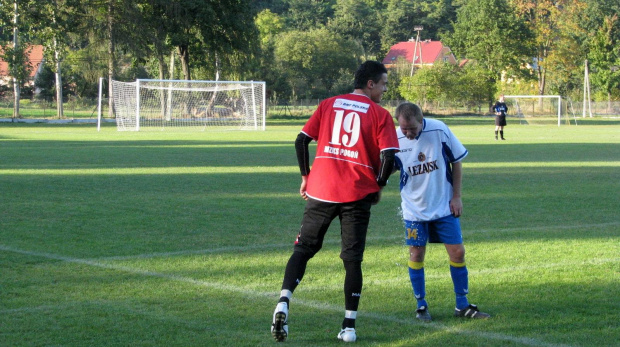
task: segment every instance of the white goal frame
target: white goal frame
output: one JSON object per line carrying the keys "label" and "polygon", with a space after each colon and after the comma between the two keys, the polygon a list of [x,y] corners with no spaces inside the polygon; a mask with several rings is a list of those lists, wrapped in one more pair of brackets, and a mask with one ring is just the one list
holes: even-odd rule
{"label": "white goal frame", "polygon": [[561,124],[562,104],[562,97],[559,95],[504,95],[505,100],[507,98],[517,99],[521,98],[536,99],[549,98],[553,99],[557,99],[557,112],[558,126],[562,125]]}
{"label": "white goal frame", "polygon": [[113,113],[115,117],[118,131],[137,131],[151,129],[161,130],[170,129],[186,129],[203,130],[207,129],[236,130],[265,130],[266,116],[266,83],[257,81],[220,81],[137,79],[135,82],[127,82],[113,81]]}

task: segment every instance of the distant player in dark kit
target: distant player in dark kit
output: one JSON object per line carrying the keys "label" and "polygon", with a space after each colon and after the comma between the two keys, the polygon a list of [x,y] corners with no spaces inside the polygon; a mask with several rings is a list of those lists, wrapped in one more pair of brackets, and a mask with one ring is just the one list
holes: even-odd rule
{"label": "distant player in dark kit", "polygon": [[468,303],[468,272],[465,262],[465,252],[459,219],[463,209],[461,197],[462,165],[461,161],[469,153],[466,149],[451,131],[443,122],[433,119],[425,119],[419,106],[411,103],[402,103],[395,109],[395,117],[399,125],[397,132],[401,151],[396,154],[395,168],[400,170],[400,180],[401,206],[405,228],[406,240],[410,252],[409,265],[409,276],[417,303],[416,318],[423,321],[431,321],[426,296],[424,262],[427,243],[443,243],[449,256],[450,272],[456,297],[455,316],[470,318],[490,318],[488,314],[479,311],[477,307]]}
{"label": "distant player in dark kit", "polygon": [[[355,321],[362,290],[362,264],[371,206],[379,202],[380,193],[392,171],[395,152],[399,149],[393,120],[388,111],[378,105],[387,87],[387,71],[383,64],[373,61],[367,61],[360,66],[355,74],[354,89],[353,93],[336,96],[323,101],[305,125],[295,141],[296,152],[302,178],[299,195],[307,201],[300,230],[285,270],[279,301],[273,313],[271,332],[276,341],[285,341],[288,336],[288,316],[290,300],[294,291],[303,278],[308,261],[321,249],[325,234],[334,218],[339,217],[341,228],[341,257],[345,271],[344,289],[345,301],[345,315],[338,338],[346,342],[356,341]],[[316,155],[311,170],[308,145],[313,140],[317,141]]]}
{"label": "distant player in dark kit", "polygon": [[506,120],[506,115],[508,108],[504,100],[504,95],[500,95],[499,100],[494,104],[493,109],[496,115],[495,120],[495,139],[498,140],[498,130],[501,137],[501,140],[505,140],[504,135],[503,128],[507,125]]}

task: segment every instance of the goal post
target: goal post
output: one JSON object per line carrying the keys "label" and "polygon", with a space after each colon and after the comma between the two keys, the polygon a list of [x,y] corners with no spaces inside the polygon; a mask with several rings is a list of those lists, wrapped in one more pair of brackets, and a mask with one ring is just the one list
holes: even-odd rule
{"label": "goal post", "polygon": [[266,112],[266,82],[250,81],[207,81],[139,79],[134,82],[113,81],[114,113],[118,131],[166,130],[171,129],[184,130],[188,129],[199,130],[213,129],[228,130],[265,130]]}
{"label": "goal post", "polygon": [[514,111],[508,113],[512,113],[527,123],[532,122],[536,123],[555,122],[557,118],[557,125],[561,126],[563,116],[569,125],[571,123],[568,116],[569,108],[569,103],[559,95],[504,95],[505,100],[509,103],[509,107],[512,107]]}

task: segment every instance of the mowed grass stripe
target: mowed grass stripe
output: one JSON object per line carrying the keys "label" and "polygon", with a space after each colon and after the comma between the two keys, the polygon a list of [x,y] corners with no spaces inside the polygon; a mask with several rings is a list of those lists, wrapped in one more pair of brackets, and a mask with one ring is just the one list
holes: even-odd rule
{"label": "mowed grass stripe", "polygon": [[[40,257],[110,270],[119,271],[137,275],[157,278],[211,288],[222,291],[260,298],[277,299],[278,293],[249,290],[236,286],[229,285],[218,282],[212,282],[174,275],[139,269],[96,261],[63,256],[56,254],[28,251],[0,245],[0,250],[29,256]],[[467,330],[459,327],[449,326],[436,322],[425,323],[415,322],[410,319],[406,319],[370,312],[364,312],[359,315],[377,320],[393,322],[402,325],[414,325],[419,328],[430,328],[465,335],[515,343],[531,346],[561,347],[570,345],[548,343],[535,339],[502,334]],[[295,299],[295,304],[326,311],[341,312],[343,308],[339,305],[332,305],[314,300]],[[0,313],[7,314],[19,312],[15,310],[5,310]],[[23,310],[32,311],[38,308],[32,308],[24,307]],[[42,308],[47,310],[54,306],[46,305]]]}
{"label": "mowed grass stripe", "polygon": [[[108,168],[52,169],[47,168],[17,169],[0,169],[0,175],[53,175],[60,176],[83,175],[125,175],[148,174],[175,174],[246,173],[250,168],[253,174],[266,173],[298,173],[300,169],[296,166],[273,166],[207,166],[185,167],[152,167]],[[541,162],[501,162],[483,163],[469,162],[464,164],[468,169],[503,168],[541,168]],[[550,168],[558,168],[608,167],[620,167],[620,161],[603,161],[563,162],[546,162],[543,167]]]}
{"label": "mowed grass stripe", "polygon": [[[105,261],[106,260],[127,260],[190,255],[195,254],[206,254],[227,253],[239,251],[261,251],[275,249],[284,249],[293,247],[294,238],[291,238],[290,242],[286,243],[275,243],[255,245],[231,246],[169,252],[161,252],[124,256],[115,256],[98,258],[93,260]],[[507,233],[520,231],[524,232],[531,231],[535,232],[542,231],[552,231],[557,232],[572,229],[583,229],[602,228],[620,225],[620,221],[615,222],[591,224],[577,224],[527,227],[504,228],[492,229],[475,229],[469,230],[465,227],[462,232],[466,235],[481,233]],[[391,235],[373,236],[367,236],[367,241],[386,241],[402,239],[404,248],[404,233],[396,234]],[[328,239],[324,240],[324,245],[333,245],[340,244],[340,240],[333,240]]]}

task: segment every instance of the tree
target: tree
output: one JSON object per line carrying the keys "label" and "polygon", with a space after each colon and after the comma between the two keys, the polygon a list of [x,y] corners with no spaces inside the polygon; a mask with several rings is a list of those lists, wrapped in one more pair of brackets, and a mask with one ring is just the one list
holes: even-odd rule
{"label": "tree", "polygon": [[457,22],[453,24],[454,33],[446,37],[447,44],[457,56],[475,60],[479,65],[492,73],[490,84],[500,79],[503,72],[510,76],[520,74],[520,70],[530,61],[533,55],[532,44],[532,34],[523,21],[518,19],[515,14],[514,9],[506,0],[473,0],[464,1],[464,5],[457,9]]}
{"label": "tree", "polygon": [[386,0],[385,10],[381,11],[379,22],[383,28],[381,32],[381,52],[386,53],[392,45],[398,42],[407,40],[415,35],[414,26],[419,25],[424,27],[422,34],[423,39],[432,39],[437,40],[442,33],[451,31],[449,23],[454,21],[456,17],[456,13],[451,1],[447,0]]}
{"label": "tree", "polygon": [[5,43],[4,47],[0,47],[0,57],[8,63],[9,67],[9,76],[12,77],[12,81],[14,92],[14,103],[13,118],[21,117],[19,109],[22,90],[21,88],[29,78],[30,73],[32,66],[27,60],[27,46],[21,42],[29,42],[29,38],[33,31],[33,27],[37,26],[37,18],[39,3],[35,0],[0,0],[0,27],[7,28],[11,31],[10,43]]}
{"label": "tree", "polygon": [[357,42],[364,48],[363,60],[367,60],[378,55],[380,51],[380,40],[381,24],[379,20],[379,16],[380,10],[368,2],[356,0],[338,0],[334,8],[334,18],[328,22],[328,26],[329,30],[335,33],[351,39]]}
{"label": "tree", "polygon": [[324,26],[329,18],[333,16],[332,8],[336,0],[288,0],[289,8],[286,16],[287,20],[287,26],[293,30],[312,30]]}
{"label": "tree", "polygon": [[265,81],[267,86],[267,93],[272,99],[277,100],[278,95],[286,95],[288,89],[288,85],[284,79],[283,75],[277,67],[275,63],[274,53],[276,41],[278,36],[284,28],[284,19],[279,15],[272,12],[267,8],[258,14],[255,19],[255,24],[258,30],[260,39],[260,52],[257,58],[258,62],[256,70],[258,73],[258,79]]}
{"label": "tree", "polygon": [[361,47],[354,42],[331,32],[324,28],[307,31],[291,31],[279,35],[275,50],[275,58],[279,68],[289,79],[293,95],[304,97],[319,96],[324,97],[331,93],[332,88],[341,75],[347,75],[351,76],[360,62]]}
{"label": "tree", "polygon": [[479,113],[481,110],[481,106],[487,104],[489,100],[493,100],[497,90],[497,84],[489,83],[487,82],[494,76],[490,76],[491,72],[474,62],[473,62],[460,69],[457,75],[457,81],[453,96],[455,102],[464,102],[469,108],[477,107]]}
{"label": "tree", "polygon": [[608,102],[611,102],[612,91],[620,88],[620,41],[614,41],[614,32],[618,30],[618,16],[614,15],[606,18],[604,22],[592,41],[588,57],[592,68],[592,83],[599,87],[602,91],[606,93]]}
{"label": "tree", "polygon": [[76,25],[76,7],[79,6],[79,2],[75,0],[56,0],[52,1],[38,1],[36,7],[36,12],[31,13],[36,24],[32,29],[33,35],[44,45],[46,54],[46,62],[52,66],[54,71],[57,109],[57,117],[60,118],[64,117],[63,102],[63,88],[61,63],[66,53],[66,49],[70,44],[69,34],[71,33]]}
{"label": "tree", "polygon": [[440,63],[429,67],[423,67],[417,70],[413,76],[404,78],[401,82],[399,88],[400,94],[408,100],[414,100],[422,104],[422,108],[426,108],[427,102],[434,102],[449,101],[454,93],[456,86],[457,79],[456,78],[458,71],[456,66],[445,63]]}
{"label": "tree", "polygon": [[247,1],[239,0],[157,0],[155,5],[164,18],[164,27],[167,33],[167,38],[172,46],[176,47],[181,61],[184,79],[191,80],[191,69],[190,48],[196,48],[195,54],[199,57],[205,57],[207,53],[211,53],[217,70],[219,66],[219,59],[228,54],[232,54],[236,51],[249,51],[252,43],[258,36],[253,21],[253,14],[252,9]]}
{"label": "tree", "polygon": [[525,21],[528,27],[534,34],[535,63],[533,67],[536,73],[538,84],[538,95],[545,95],[548,75],[555,72],[554,77],[559,78],[572,74],[572,71],[579,69],[580,64],[574,65],[574,61],[583,62],[584,53],[581,54],[581,59],[576,59],[575,54],[579,55],[579,44],[577,40],[582,30],[578,24],[585,8],[585,2],[578,0],[511,0],[516,10],[517,16]]}
{"label": "tree", "polygon": [[257,14],[255,20],[255,24],[258,30],[259,34],[260,41],[263,48],[267,49],[272,48],[274,41],[275,36],[282,31],[284,24],[283,19],[278,15],[272,12],[268,9],[265,9]]}

